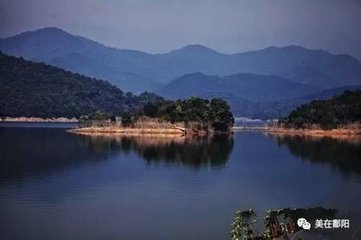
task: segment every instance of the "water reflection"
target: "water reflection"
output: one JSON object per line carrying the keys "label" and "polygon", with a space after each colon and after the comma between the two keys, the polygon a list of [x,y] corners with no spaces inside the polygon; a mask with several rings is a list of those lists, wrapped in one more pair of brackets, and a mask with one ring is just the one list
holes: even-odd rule
{"label": "water reflection", "polygon": [[90,145],[86,139],[76,138],[68,133],[63,129],[47,128],[0,128],[0,144],[1,148],[0,155],[0,183],[12,179],[21,180],[28,176],[47,174],[51,174],[52,171],[60,171],[66,168],[75,167],[86,163],[104,161],[108,153],[103,149],[99,150],[96,145]]}
{"label": "water reflection", "polygon": [[[360,226],[360,175],[351,175],[346,179],[337,172],[317,165],[305,164],[289,152],[287,144],[306,147],[307,152],[313,143],[292,143],[294,139],[280,141],[281,147],[277,146],[277,140],[265,137],[260,132],[239,132],[232,137],[222,136],[195,139],[175,138],[171,139],[157,138],[92,137],[70,134],[61,129],[0,128],[0,230],[2,239],[71,239],[75,236],[79,239],[141,239],[145,237],[150,240],[161,239],[188,240],[199,239],[227,239],[233,214],[238,209],[254,208],[258,213],[263,213],[267,210],[287,207],[298,208],[320,206],[339,209],[340,218],[351,218],[352,227]],[[348,231],[339,230],[340,234],[348,234],[335,239],[351,239],[354,229]],[[351,147],[340,147],[348,154],[360,155]],[[222,168],[221,171],[211,171],[210,167]],[[301,158],[308,159],[311,152]],[[322,236],[314,239],[326,239]]]}
{"label": "water reflection", "polygon": [[330,165],[347,175],[351,173],[357,174],[361,174],[361,163],[360,159],[361,153],[361,143],[360,139],[341,139],[323,138],[319,138],[300,136],[294,136],[286,135],[276,137],[279,145],[283,145],[288,147],[292,154],[304,160],[308,160],[320,164]]}
{"label": "water reflection", "polygon": [[163,163],[167,164],[188,166],[194,168],[198,168],[206,166],[217,167],[222,167],[226,162],[233,148],[233,141],[232,137],[226,136],[217,136],[210,138],[197,138],[193,139],[177,138],[154,138],[130,137],[108,136],[80,136],[65,132],[65,129],[11,128],[0,128],[0,183],[12,179],[21,180],[28,176],[47,174],[51,174],[52,171],[58,171],[96,162],[112,159],[112,156],[123,154],[135,153],[142,157],[147,164],[158,164]]}
{"label": "water reflection", "polygon": [[171,138],[169,137],[130,137],[106,135],[99,136],[77,136],[87,142],[91,148],[100,149],[107,151],[116,147],[120,147],[123,153],[129,153],[134,152],[140,156],[148,165],[157,165],[161,164],[168,165],[185,166],[197,169],[208,166],[218,168],[225,165],[233,148],[233,137],[228,135],[220,135],[209,137],[188,138],[180,137]]}

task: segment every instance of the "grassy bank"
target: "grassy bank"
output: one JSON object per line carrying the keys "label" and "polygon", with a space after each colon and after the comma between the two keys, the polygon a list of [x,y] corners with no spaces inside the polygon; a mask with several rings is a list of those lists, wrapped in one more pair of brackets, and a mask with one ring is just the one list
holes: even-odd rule
{"label": "grassy bank", "polygon": [[73,123],[77,123],[78,121],[78,119],[74,118],[66,118],[62,117],[58,118],[48,118],[30,117],[14,117],[16,118],[10,117],[2,117],[4,118],[0,118],[0,123],[1,121],[6,122],[35,122],[33,123],[40,122],[45,122],[64,123],[68,123],[66,122]]}
{"label": "grassy bank", "polygon": [[361,139],[361,124],[354,124],[342,125],[337,128],[331,129],[324,129],[317,125],[312,125],[302,128],[294,128],[286,127],[279,125],[274,124],[269,126],[257,127],[234,127],[233,130],[236,131],[258,131],[263,132],[267,134],[279,136],[306,136],[320,138],[324,137],[328,137],[338,139]]}
{"label": "grassy bank", "polygon": [[120,120],[115,119],[115,121],[108,120],[100,121],[80,122],[80,128],[69,130],[69,132],[78,134],[89,135],[117,135],[140,136],[148,135],[149,136],[203,136],[214,133],[214,130],[209,128],[205,128],[198,122],[171,122],[156,118],[151,118],[143,116],[130,124],[125,124]]}
{"label": "grassy bank", "polygon": [[74,133],[77,134],[95,136],[119,135],[134,136],[144,136],[144,135],[164,137],[172,137],[181,136],[185,135],[185,130],[181,128],[173,127],[175,128],[136,128],[114,127],[84,127],[86,128],[81,128],[68,130],[68,132]]}
{"label": "grassy bank", "polygon": [[280,126],[269,126],[262,129],[262,131],[272,135],[283,136],[306,136],[319,138],[326,137],[337,139],[361,139],[361,124],[349,124],[347,125],[342,125],[336,128],[332,129],[323,129],[316,125],[309,126],[304,128],[288,128]]}

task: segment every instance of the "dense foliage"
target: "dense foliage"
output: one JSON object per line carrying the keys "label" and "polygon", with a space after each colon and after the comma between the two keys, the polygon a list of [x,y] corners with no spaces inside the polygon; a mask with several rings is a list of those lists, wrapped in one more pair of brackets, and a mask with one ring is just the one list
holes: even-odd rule
{"label": "dense foliage", "polygon": [[110,115],[119,115],[125,111],[132,111],[140,109],[145,103],[155,101],[163,101],[163,99],[151,93],[144,93],[137,96],[130,93],[125,94],[119,89],[104,81],[87,77],[44,64],[36,63],[5,55],[0,52],[0,116],[13,117],[78,117],[85,114],[94,114],[98,111]]}
{"label": "dense foliage", "polygon": [[256,230],[257,216],[256,212],[252,209],[241,211],[237,211],[232,222],[230,234],[231,240],[264,240],[287,239],[306,239],[302,235],[302,228],[297,225],[299,218],[305,218],[310,222],[314,222],[318,219],[331,219],[335,217],[337,213],[337,209],[328,209],[318,206],[320,207],[306,208],[288,208],[269,210],[268,209],[264,217],[264,231],[260,232]]}
{"label": "dense foliage", "polygon": [[336,96],[329,100],[324,100],[312,101],[308,104],[303,105],[290,113],[289,116],[279,122],[288,127],[301,128],[308,127],[312,125],[318,125],[323,128],[328,129],[335,128],[341,125],[361,122],[361,90],[353,91],[345,91],[342,95]]}
{"label": "dense foliage", "polygon": [[121,116],[121,120],[122,126],[126,127],[130,127],[131,126],[138,120],[139,116],[136,114],[126,111],[127,112],[124,112]]}
{"label": "dense foliage", "polygon": [[234,118],[226,101],[219,98],[215,98],[209,101],[210,100],[194,97],[190,97],[190,98],[183,100],[158,102],[146,104],[143,109],[143,114],[149,117],[154,117],[166,120],[172,122],[183,122],[187,125],[191,123],[197,123],[196,128],[206,130],[211,128],[216,131],[228,131],[234,125]]}

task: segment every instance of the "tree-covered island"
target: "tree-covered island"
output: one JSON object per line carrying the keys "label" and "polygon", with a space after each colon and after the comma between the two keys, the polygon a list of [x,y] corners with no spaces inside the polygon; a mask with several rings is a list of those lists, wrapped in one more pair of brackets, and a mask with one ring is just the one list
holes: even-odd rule
{"label": "tree-covered island", "polygon": [[234,118],[226,101],[219,98],[215,98],[211,100],[204,99],[196,97],[191,97],[187,99],[174,101],[165,100],[163,101],[155,101],[146,103],[142,108],[137,111],[125,111],[119,116],[114,116],[99,112],[89,115],[82,115],[80,118],[80,128],[71,131],[77,133],[110,133],[141,134],[171,134],[194,135],[206,135],[211,133],[230,132],[234,123]]}

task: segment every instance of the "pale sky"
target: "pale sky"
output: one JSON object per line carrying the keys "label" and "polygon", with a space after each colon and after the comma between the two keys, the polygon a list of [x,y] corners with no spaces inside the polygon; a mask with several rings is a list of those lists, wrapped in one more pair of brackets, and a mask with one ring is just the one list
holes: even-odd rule
{"label": "pale sky", "polygon": [[301,45],[309,48],[324,49],[334,53],[347,53],[361,59],[361,0],[61,0],[0,0],[0,37],[6,37],[26,31],[49,26],[57,27],[76,35],[80,35],[112,47],[141,50],[152,53],[165,52],[182,47],[189,44],[202,44],[221,52],[228,53],[240,52],[259,49],[271,46]]}

